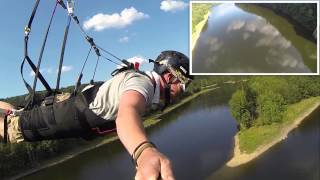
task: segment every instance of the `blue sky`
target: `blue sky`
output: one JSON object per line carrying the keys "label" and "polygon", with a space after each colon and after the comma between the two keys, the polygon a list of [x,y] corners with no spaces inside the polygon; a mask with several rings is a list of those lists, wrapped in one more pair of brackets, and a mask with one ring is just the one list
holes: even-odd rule
{"label": "blue sky", "polygon": [[[121,58],[128,59],[133,58],[144,59],[155,58],[162,50],[176,50],[188,54],[189,50],[189,2],[180,0],[175,1],[139,0],[109,0],[107,1],[95,0],[86,1],[84,0],[75,1],[75,13],[78,17],[82,26],[89,35],[94,38],[96,43]],[[0,18],[1,22],[0,37],[0,51],[1,55],[0,62],[0,83],[0,98],[10,97],[27,93],[27,91],[20,76],[20,65],[24,54],[23,49],[24,29],[29,19],[35,0],[13,1],[2,1],[0,8]],[[55,87],[56,78],[56,74],[63,36],[64,28],[67,22],[67,12],[58,6],[49,35],[41,66],[41,71],[52,87]],[[65,55],[63,71],[61,79],[61,87],[74,84],[86,55],[90,47],[83,38],[78,28],[73,22],[70,29]],[[33,23],[29,43],[29,55],[36,65],[38,59],[41,46],[45,31],[48,24],[51,12],[55,4],[55,0],[41,0],[37,13]],[[102,60],[98,68],[96,76],[96,80],[105,80],[110,78],[110,72],[117,66],[112,63]],[[96,59],[95,55],[91,54],[84,72],[84,77],[82,82],[87,82],[91,79]],[[24,75],[27,81],[32,85],[34,77],[27,63],[24,69]],[[145,64],[141,69],[149,69],[153,66]],[[38,90],[43,90],[41,83],[38,83]]]}

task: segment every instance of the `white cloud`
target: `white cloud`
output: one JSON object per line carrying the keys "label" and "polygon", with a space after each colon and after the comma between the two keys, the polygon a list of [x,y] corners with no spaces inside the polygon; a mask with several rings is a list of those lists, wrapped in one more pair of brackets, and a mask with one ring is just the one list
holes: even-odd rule
{"label": "white cloud", "polygon": [[[53,72],[52,68],[50,67],[48,68],[42,68],[40,69],[40,73],[44,75],[45,74],[52,74]],[[67,72],[72,70],[73,68],[73,66],[62,66],[61,72]],[[35,73],[32,71],[30,71],[29,75],[31,76],[35,76]],[[57,68],[56,73],[58,73],[58,69]]]}
{"label": "white cloud", "polygon": [[135,56],[130,58],[129,57],[128,61],[133,63],[136,62],[140,63],[141,64],[148,62],[147,61],[144,57],[140,56]]}
{"label": "white cloud", "polygon": [[243,39],[246,40],[251,36],[249,33],[245,32],[243,35]]}
{"label": "white cloud", "polygon": [[166,12],[174,12],[185,9],[187,6],[188,8],[188,4],[182,1],[178,0],[177,1],[173,0],[165,0],[161,2],[161,4],[160,9]]}
{"label": "white cloud", "polygon": [[224,44],[223,41],[222,41],[215,37],[211,37],[213,38],[209,38],[207,44],[208,42],[209,48],[210,46],[210,51],[218,51],[222,48]]}
{"label": "white cloud", "polygon": [[229,25],[227,28],[227,32],[239,30],[244,27],[245,23],[245,21],[241,20],[237,20],[235,21],[234,21],[230,24]]}
{"label": "white cloud", "polygon": [[88,20],[84,22],[83,26],[85,30],[94,29],[95,31],[99,31],[110,28],[123,28],[131,24],[135,21],[143,19],[149,18],[149,15],[137,11],[134,7],[129,7],[131,8],[126,8],[119,13],[108,14],[104,14],[100,13],[95,15],[91,18]]}
{"label": "white cloud", "polygon": [[127,43],[129,41],[129,37],[125,36],[123,38],[122,36],[119,40],[120,43]]}
{"label": "white cloud", "polygon": [[[148,61],[142,56],[133,56],[135,57],[128,58],[127,61],[132,63],[135,64],[135,62],[139,63],[139,69],[141,69],[141,66],[142,68],[145,63],[146,65]],[[123,66],[117,66],[117,68],[121,68]],[[122,65],[124,65],[123,63]]]}
{"label": "white cloud", "polygon": [[61,72],[67,72],[72,70],[74,68],[71,66],[62,66]]}
{"label": "white cloud", "polygon": [[[31,76],[35,76],[35,72],[34,71],[30,71],[29,75]],[[43,69],[39,69],[41,70],[38,72],[43,73],[44,72]]]}
{"label": "white cloud", "polygon": [[[41,68],[40,71],[41,74],[46,74],[44,73],[51,74],[52,73],[52,69],[50,68]],[[29,75],[31,76],[35,76],[35,72],[34,71],[30,71]]]}

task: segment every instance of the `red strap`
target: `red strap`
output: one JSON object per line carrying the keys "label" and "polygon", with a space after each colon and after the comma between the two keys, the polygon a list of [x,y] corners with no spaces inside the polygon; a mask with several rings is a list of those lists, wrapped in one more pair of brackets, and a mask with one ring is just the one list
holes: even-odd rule
{"label": "red strap", "polygon": [[10,115],[14,112],[10,109],[7,109],[5,113],[6,116]]}
{"label": "red strap", "polygon": [[3,114],[7,116],[12,114],[14,112],[10,109],[4,109],[0,108],[0,114]]}
{"label": "red strap", "polygon": [[112,129],[110,129],[102,130],[98,127],[90,129],[93,131],[98,135],[106,135],[113,132],[116,132],[116,128]]}

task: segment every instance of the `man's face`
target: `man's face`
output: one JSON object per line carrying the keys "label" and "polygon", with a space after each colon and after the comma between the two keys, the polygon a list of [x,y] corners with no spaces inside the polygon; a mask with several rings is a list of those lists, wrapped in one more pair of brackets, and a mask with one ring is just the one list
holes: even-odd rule
{"label": "man's face", "polygon": [[174,99],[180,94],[184,91],[184,85],[174,76],[170,73],[169,72],[168,77],[169,83],[167,84],[169,84],[171,89],[170,94],[172,99]]}

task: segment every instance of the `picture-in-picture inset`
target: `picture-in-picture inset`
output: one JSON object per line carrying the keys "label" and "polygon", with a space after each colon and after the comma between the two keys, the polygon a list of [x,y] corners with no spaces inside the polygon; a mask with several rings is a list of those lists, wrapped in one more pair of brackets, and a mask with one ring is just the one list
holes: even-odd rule
{"label": "picture-in-picture inset", "polygon": [[236,74],[240,73],[249,74],[318,74],[317,41],[317,9],[318,3],[236,3],[224,2],[226,3],[191,2],[191,31],[192,33],[191,44],[192,74],[214,74],[219,73]]}

